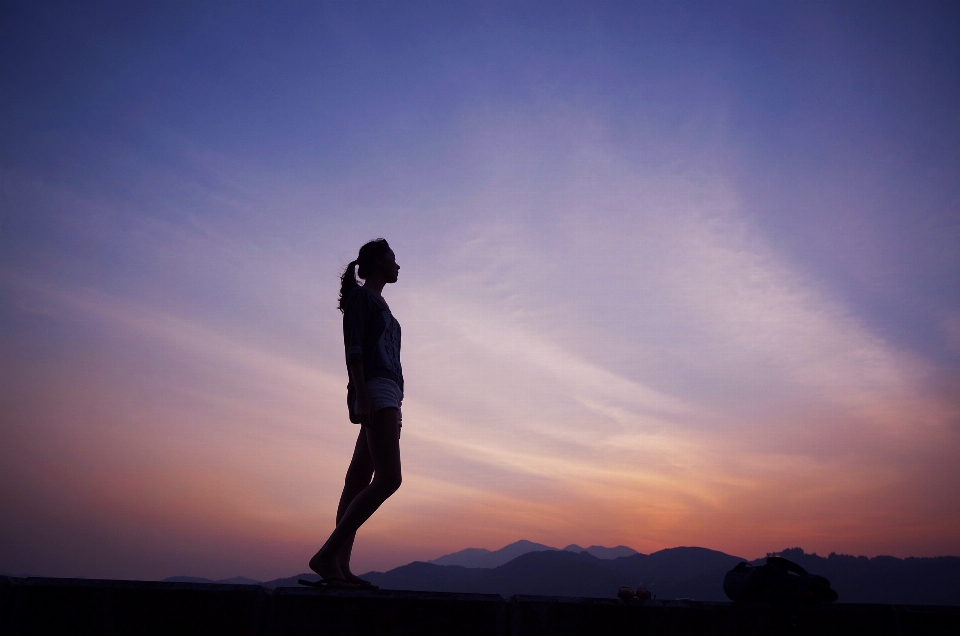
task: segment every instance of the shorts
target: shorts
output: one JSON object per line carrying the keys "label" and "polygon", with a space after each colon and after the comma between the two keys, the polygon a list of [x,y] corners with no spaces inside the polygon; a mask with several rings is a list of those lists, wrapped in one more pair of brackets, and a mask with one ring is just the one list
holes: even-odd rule
{"label": "shorts", "polygon": [[401,406],[403,398],[403,392],[395,381],[385,378],[372,378],[366,382],[367,391],[371,402],[371,413],[384,408],[396,408],[398,412],[398,422],[402,427],[402,419]]}

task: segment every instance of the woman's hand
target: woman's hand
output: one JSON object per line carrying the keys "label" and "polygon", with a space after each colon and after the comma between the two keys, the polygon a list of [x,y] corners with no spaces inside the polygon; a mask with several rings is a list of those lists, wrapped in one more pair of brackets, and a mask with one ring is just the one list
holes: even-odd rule
{"label": "woman's hand", "polygon": [[371,426],[371,401],[367,391],[364,377],[363,362],[354,362],[347,367],[354,387],[356,392],[356,396],[354,404],[354,411],[360,420],[362,426]]}
{"label": "woman's hand", "polygon": [[371,426],[371,401],[364,386],[363,391],[358,390],[354,408],[355,412],[360,420],[361,426]]}

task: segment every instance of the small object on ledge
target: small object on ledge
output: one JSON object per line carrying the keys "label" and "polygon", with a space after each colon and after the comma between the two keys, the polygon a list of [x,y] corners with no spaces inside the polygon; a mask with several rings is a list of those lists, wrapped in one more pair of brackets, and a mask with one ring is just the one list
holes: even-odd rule
{"label": "small object on ledge", "polygon": [[649,590],[641,586],[637,588],[636,593],[629,587],[624,586],[619,589],[617,597],[625,601],[636,600],[642,601],[651,600],[652,596]]}

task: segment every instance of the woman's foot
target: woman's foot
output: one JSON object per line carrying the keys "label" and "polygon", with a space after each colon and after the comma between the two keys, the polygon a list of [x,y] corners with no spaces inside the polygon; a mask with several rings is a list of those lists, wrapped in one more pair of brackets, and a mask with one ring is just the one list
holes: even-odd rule
{"label": "woman's foot", "polygon": [[337,565],[345,581],[358,586],[362,589],[373,590],[377,590],[380,588],[374,584],[359,577],[352,573],[349,566],[350,552],[346,549],[342,549],[336,560]]}
{"label": "woman's foot", "polygon": [[378,586],[353,574],[353,573],[348,570],[344,572],[344,579],[348,582],[356,585],[363,589],[378,590]]}
{"label": "woman's foot", "polygon": [[345,580],[357,584],[367,583],[352,573],[349,566],[350,554],[344,547],[337,556],[336,564]]}
{"label": "woman's foot", "polygon": [[322,548],[320,549],[308,563],[308,566],[324,580],[333,580],[350,581],[344,574],[338,566],[335,558],[327,558]]}

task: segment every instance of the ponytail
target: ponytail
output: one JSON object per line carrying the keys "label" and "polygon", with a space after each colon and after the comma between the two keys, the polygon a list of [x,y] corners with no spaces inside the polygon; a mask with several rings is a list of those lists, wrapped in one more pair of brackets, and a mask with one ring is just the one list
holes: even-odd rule
{"label": "ponytail", "polygon": [[365,244],[360,248],[358,258],[347,265],[341,277],[341,284],[338,307],[343,313],[345,299],[354,288],[358,287],[357,276],[364,280],[368,273],[368,268],[390,250],[388,242],[381,237]]}
{"label": "ponytail", "polygon": [[345,299],[354,288],[358,287],[358,283],[356,279],[355,270],[358,263],[356,260],[348,264],[341,276],[341,284],[338,302],[338,307],[343,313]]}

